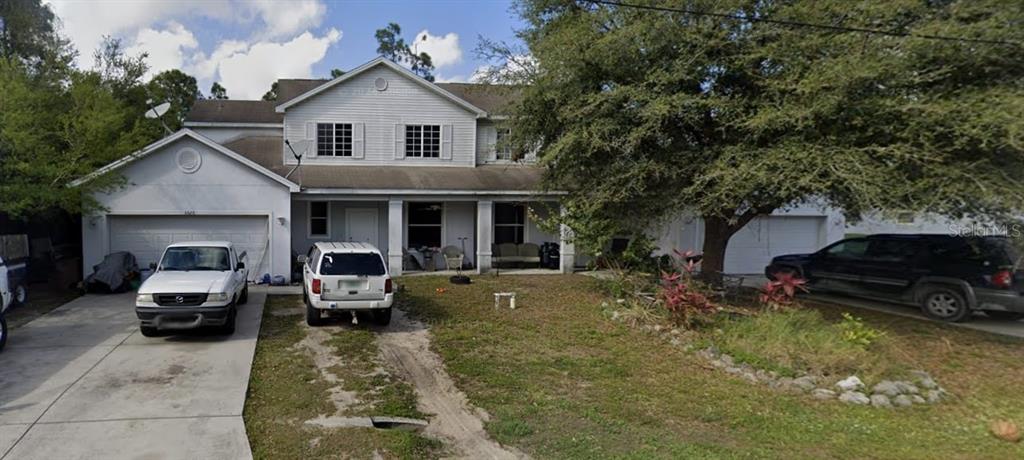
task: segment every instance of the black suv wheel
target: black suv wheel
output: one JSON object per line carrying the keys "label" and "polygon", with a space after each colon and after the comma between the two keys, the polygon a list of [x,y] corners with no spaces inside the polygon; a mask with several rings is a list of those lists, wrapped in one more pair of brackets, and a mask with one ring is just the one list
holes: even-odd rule
{"label": "black suv wheel", "polygon": [[2,313],[0,313],[0,351],[2,351],[6,343],[7,337],[7,323]]}
{"label": "black suv wheel", "polygon": [[306,321],[308,326],[312,326],[314,327],[323,325],[323,321],[320,309],[314,308],[307,298],[306,302]]}
{"label": "black suv wheel", "polygon": [[971,311],[964,297],[961,293],[954,289],[942,287],[934,287],[928,289],[922,299],[921,309],[926,316],[942,321],[955,322],[963,321],[970,317]]}

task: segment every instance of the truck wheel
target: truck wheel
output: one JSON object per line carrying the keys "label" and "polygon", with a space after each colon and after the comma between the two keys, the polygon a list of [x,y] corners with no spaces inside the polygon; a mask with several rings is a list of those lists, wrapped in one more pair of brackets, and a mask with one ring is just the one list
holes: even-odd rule
{"label": "truck wheel", "polygon": [[307,325],[312,327],[321,326],[323,323],[320,310],[313,307],[311,303],[307,299],[306,306],[306,319]]}
{"label": "truck wheel", "polygon": [[233,335],[236,329],[237,309],[233,304],[229,310],[227,319],[225,323],[221,328],[220,332],[225,335]]}
{"label": "truck wheel", "polygon": [[390,324],[392,313],[392,307],[389,307],[385,309],[379,309],[373,310],[372,314],[374,323],[381,326],[386,326]]}
{"label": "truck wheel", "polygon": [[242,305],[247,303],[248,293],[248,288],[249,287],[245,286],[242,291],[238,300],[237,304]]}
{"label": "truck wheel", "polygon": [[1024,313],[1013,312],[1005,311],[990,311],[986,310],[985,314],[994,319],[1000,320],[1013,321],[1018,321],[1024,318]]}
{"label": "truck wheel", "polygon": [[14,289],[12,301],[12,306],[20,306],[24,305],[27,301],[27,290],[23,284],[20,284]]}
{"label": "truck wheel", "polygon": [[1,313],[0,315],[0,351],[2,351],[6,343],[7,337],[7,323],[5,319]]}
{"label": "truck wheel", "polygon": [[156,327],[148,326],[140,326],[140,333],[145,337],[155,337],[159,335],[159,331]]}
{"label": "truck wheel", "polygon": [[959,322],[967,319],[971,316],[971,311],[964,297],[957,291],[953,289],[941,287],[935,287],[928,290],[923,297],[921,307],[924,314],[928,317],[942,321],[951,322]]}

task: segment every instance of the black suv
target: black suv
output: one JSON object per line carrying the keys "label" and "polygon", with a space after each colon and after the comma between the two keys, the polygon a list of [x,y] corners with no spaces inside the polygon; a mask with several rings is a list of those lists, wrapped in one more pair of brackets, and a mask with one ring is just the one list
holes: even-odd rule
{"label": "black suv", "polygon": [[1009,238],[997,236],[965,236],[918,234],[910,235],[880,234],[842,240],[812,254],[783,255],[774,258],[764,273],[772,280],[779,272],[788,272],[807,279],[811,288],[919,306],[926,315],[943,321],[962,321],[969,318],[973,310],[984,310],[987,315],[994,318],[1016,320],[1024,318],[1024,273],[1018,272],[1019,257]]}

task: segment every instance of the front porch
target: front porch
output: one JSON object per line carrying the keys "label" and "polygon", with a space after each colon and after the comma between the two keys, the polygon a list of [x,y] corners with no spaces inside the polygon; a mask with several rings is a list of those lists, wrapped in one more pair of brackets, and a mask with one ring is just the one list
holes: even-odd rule
{"label": "front porch", "polygon": [[469,197],[436,194],[431,196],[376,197],[352,195],[317,196],[313,195],[298,195],[293,198],[292,215],[292,246],[294,254],[305,254],[310,246],[316,241],[364,241],[375,245],[387,255],[391,275],[426,273],[434,274],[453,273],[461,258],[463,271],[481,273],[497,269],[504,273],[525,272],[530,274],[572,272],[575,262],[575,252],[566,227],[554,235],[541,229],[537,222],[560,209],[557,201],[533,199],[523,196]]}

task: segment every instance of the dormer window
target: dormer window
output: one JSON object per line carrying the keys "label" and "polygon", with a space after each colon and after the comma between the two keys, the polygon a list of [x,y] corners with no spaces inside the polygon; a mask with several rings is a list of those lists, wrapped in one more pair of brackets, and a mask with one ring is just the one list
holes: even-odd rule
{"label": "dormer window", "polygon": [[405,157],[428,158],[436,158],[440,157],[441,149],[441,125],[405,125],[406,138],[405,145]]}
{"label": "dormer window", "polygon": [[348,123],[317,123],[317,156],[325,156],[348,157],[353,156],[353,125]]}

